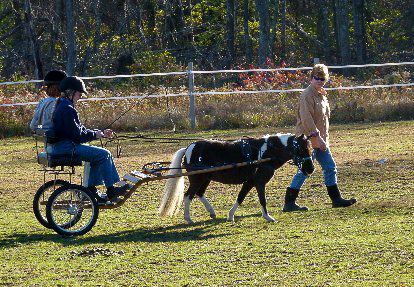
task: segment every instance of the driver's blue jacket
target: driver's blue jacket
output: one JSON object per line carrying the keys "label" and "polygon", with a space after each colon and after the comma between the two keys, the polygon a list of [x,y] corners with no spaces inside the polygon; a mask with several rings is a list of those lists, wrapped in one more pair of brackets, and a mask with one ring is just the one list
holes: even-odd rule
{"label": "driver's blue jacket", "polygon": [[78,113],[74,107],[73,103],[68,98],[61,98],[57,101],[55,112],[53,116],[53,126],[55,135],[58,141],[52,144],[52,149],[51,153],[58,155],[67,154],[72,154],[80,158],[80,160],[91,163],[87,178],[84,179],[85,186],[97,186],[104,183],[106,187],[112,186],[120,180],[115,164],[110,151],[104,148],[89,145],[85,143],[96,139],[96,132],[87,128],[80,123]]}
{"label": "driver's blue jacket", "polygon": [[55,135],[58,140],[67,139],[79,144],[88,142],[96,139],[96,132],[92,130],[88,129],[82,124],[80,123],[78,113],[74,107],[72,102],[67,98],[59,98],[57,102],[55,111],[53,117],[53,126]]}

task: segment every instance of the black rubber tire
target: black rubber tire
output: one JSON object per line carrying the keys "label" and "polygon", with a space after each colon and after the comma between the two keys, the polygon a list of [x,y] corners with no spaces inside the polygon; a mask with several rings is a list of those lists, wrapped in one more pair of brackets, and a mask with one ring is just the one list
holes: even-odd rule
{"label": "black rubber tire", "polygon": [[46,209],[46,213],[47,219],[52,229],[56,231],[59,235],[72,236],[83,235],[90,231],[96,222],[99,214],[99,207],[94,195],[91,191],[85,187],[78,185],[71,185],[67,186],[63,186],[54,191],[47,202]]}
{"label": "black rubber tire", "polygon": [[51,180],[43,184],[36,192],[34,196],[33,203],[33,211],[36,218],[43,226],[47,228],[51,228],[47,220],[46,215],[46,204],[49,198],[53,191],[62,186],[70,185],[71,184],[67,181],[59,179]]}

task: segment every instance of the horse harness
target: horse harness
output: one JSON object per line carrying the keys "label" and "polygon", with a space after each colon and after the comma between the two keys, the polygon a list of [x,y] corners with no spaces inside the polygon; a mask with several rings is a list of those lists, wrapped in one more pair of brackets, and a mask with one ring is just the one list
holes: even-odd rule
{"label": "horse harness", "polygon": [[252,151],[250,143],[248,139],[241,139],[240,144],[241,150],[244,160],[244,161],[249,162],[251,161]]}

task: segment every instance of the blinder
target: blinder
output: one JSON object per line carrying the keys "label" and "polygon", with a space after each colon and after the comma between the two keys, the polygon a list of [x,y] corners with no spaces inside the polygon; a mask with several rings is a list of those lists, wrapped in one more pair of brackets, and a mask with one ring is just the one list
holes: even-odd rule
{"label": "blinder", "polygon": [[292,153],[293,157],[293,163],[300,169],[302,169],[302,164],[307,160],[312,160],[312,158],[313,157],[309,156],[304,157],[300,155],[301,151],[301,148],[299,143],[298,142],[297,138],[296,138],[294,139],[293,140],[293,149]]}

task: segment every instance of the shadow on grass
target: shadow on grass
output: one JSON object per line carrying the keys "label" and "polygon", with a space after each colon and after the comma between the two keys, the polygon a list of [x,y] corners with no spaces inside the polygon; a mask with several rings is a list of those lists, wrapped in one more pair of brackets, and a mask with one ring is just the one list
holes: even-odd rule
{"label": "shadow on grass", "polygon": [[[198,241],[205,240],[232,235],[231,231],[227,233],[214,234],[213,230],[219,225],[228,222],[224,217],[220,219],[212,219],[198,222],[190,225],[186,224],[181,224],[165,227],[160,227],[145,229],[133,229],[107,234],[103,234],[89,237],[77,236],[70,237],[57,235],[53,230],[49,230],[47,234],[31,234],[17,233],[9,236],[0,241],[0,249],[4,249],[24,245],[28,245],[40,242],[52,242],[62,244],[66,246],[100,243],[139,242],[149,242],[153,243],[166,242]],[[261,214],[251,214],[253,215],[240,216],[236,219],[251,217],[259,217]]]}

